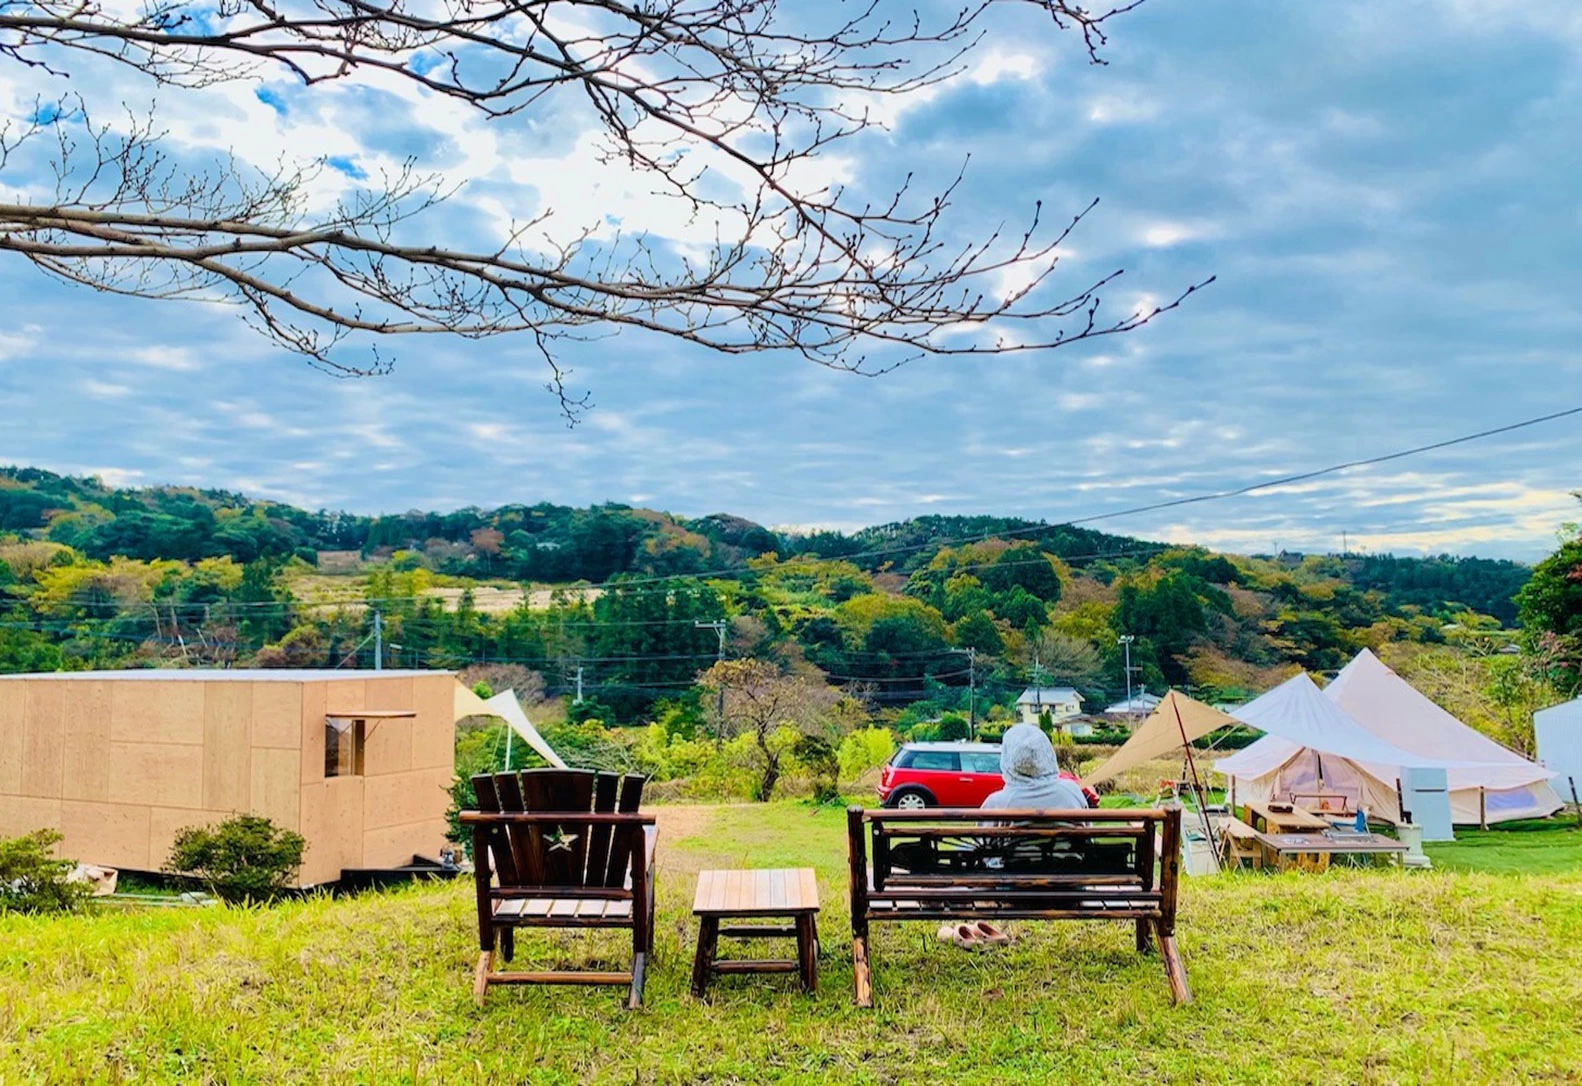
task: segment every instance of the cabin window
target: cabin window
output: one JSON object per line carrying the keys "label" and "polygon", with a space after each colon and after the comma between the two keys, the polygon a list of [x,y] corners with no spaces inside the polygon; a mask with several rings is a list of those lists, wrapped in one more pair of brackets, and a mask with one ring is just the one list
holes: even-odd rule
{"label": "cabin window", "polygon": [[360,776],[364,774],[364,746],[366,725],[364,720],[340,717],[327,717],[325,728],[325,777]]}

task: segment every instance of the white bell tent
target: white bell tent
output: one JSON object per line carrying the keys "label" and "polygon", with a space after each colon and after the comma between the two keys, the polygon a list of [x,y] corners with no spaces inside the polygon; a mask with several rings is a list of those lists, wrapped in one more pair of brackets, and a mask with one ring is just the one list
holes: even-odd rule
{"label": "white bell tent", "polygon": [[[1550,782],[1556,773],[1519,755],[1458,720],[1403,679],[1366,648],[1351,661],[1323,691],[1324,695],[1368,731],[1430,764],[1447,767],[1452,819],[1457,824],[1489,823],[1547,816],[1563,806]],[[1453,763],[1473,763],[1456,769]]]}
{"label": "white bell tent", "polygon": [[1399,797],[1396,785],[1402,765],[1430,764],[1369,732],[1326,697],[1305,672],[1299,674],[1231,713],[1236,719],[1267,734],[1246,748],[1215,763],[1214,770],[1229,778],[1237,801],[1255,801],[1325,793],[1345,796],[1351,809],[1363,808],[1392,819],[1399,815]]}

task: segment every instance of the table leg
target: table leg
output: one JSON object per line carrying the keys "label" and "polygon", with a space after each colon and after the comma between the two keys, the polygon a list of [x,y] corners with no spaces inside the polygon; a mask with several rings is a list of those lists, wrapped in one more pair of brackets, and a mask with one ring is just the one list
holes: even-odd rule
{"label": "table leg", "polygon": [[817,980],[816,941],[816,927],[813,913],[805,913],[798,916],[796,923],[800,980],[805,991],[812,992],[816,990]]}
{"label": "table leg", "polygon": [[700,918],[699,933],[694,965],[692,987],[693,993],[697,998],[702,998],[712,977],[714,960],[717,952],[717,945],[719,921],[717,917],[705,916]]}

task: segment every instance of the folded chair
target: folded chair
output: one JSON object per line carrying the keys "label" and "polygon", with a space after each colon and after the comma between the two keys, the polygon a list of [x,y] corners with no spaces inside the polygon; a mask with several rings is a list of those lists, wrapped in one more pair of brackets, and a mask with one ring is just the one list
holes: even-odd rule
{"label": "folded chair", "polygon": [[[461,813],[461,824],[471,826],[481,955],[476,966],[474,996],[481,1006],[491,984],[523,983],[628,985],[628,1008],[641,1006],[647,961],[652,951],[654,927],[654,851],[657,833],[654,816],[637,813],[645,778],[575,770],[549,769],[473,776],[479,810]],[[626,928],[632,931],[633,962],[629,972],[547,971],[539,972],[498,972],[497,961],[511,962],[516,928]]]}

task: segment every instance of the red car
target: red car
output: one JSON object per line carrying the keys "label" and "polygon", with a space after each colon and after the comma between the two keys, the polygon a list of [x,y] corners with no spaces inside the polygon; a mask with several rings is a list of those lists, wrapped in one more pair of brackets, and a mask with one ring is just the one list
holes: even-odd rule
{"label": "red car", "polygon": [[[988,796],[1004,785],[999,769],[1001,749],[999,745],[967,742],[920,742],[904,744],[882,771],[877,796],[884,806],[905,809],[915,809],[935,806],[978,808]],[[1062,771],[1061,776],[1079,783],[1090,807],[1098,807],[1098,795],[1071,773]]]}

